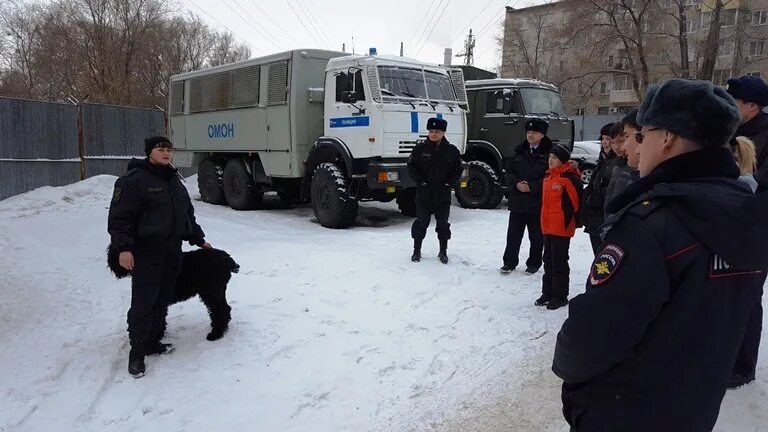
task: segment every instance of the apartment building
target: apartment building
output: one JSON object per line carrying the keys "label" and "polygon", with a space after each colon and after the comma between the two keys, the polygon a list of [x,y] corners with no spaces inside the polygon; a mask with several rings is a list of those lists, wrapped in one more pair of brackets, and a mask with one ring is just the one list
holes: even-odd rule
{"label": "apartment building", "polygon": [[[508,7],[505,16],[501,69],[501,76],[534,78],[560,86],[567,112],[572,115],[624,113],[637,106],[646,84],[652,84],[677,76],[699,77],[707,54],[707,40],[712,28],[714,0],[682,0],[682,5],[676,0],[605,0],[592,6],[577,0],[563,0],[519,9]],[[712,81],[723,87],[730,77],[750,74],[768,79],[768,0],[723,0]],[[683,46],[687,51],[688,68],[684,67]]]}

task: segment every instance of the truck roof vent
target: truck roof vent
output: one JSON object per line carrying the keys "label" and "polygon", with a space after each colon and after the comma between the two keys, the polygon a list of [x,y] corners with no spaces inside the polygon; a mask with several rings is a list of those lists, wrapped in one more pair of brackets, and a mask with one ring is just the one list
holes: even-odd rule
{"label": "truck roof vent", "polygon": [[468,106],[468,99],[465,87],[465,83],[462,69],[455,68],[457,69],[450,69],[448,70],[459,105]]}
{"label": "truck roof vent", "polygon": [[365,67],[366,73],[370,88],[371,97],[374,101],[381,102],[382,98],[379,82],[377,68],[374,63],[374,65],[369,65]]}

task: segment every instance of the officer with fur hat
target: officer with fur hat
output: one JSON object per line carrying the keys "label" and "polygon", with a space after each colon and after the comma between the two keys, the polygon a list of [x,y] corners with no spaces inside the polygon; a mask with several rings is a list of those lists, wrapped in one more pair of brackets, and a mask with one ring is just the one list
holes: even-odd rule
{"label": "officer with fur hat", "polygon": [[451,236],[449,218],[451,199],[451,188],[460,180],[462,171],[462,163],[459,150],[446,139],[447,121],[441,118],[429,118],[427,124],[428,136],[426,140],[420,143],[413,149],[408,162],[408,173],[417,185],[416,199],[417,217],[412,226],[412,236],[414,243],[414,250],[411,258],[412,262],[419,262],[421,258],[421,247],[431,220],[431,216],[435,215],[436,225],[436,230],[440,245],[439,258],[443,264],[448,264],[447,243]]}
{"label": "officer with fur hat", "polygon": [[[754,143],[756,156],[756,170],[754,177],[758,184],[757,193],[768,192],[768,115],[763,110],[768,104],[768,85],[761,78],[752,76],[745,76],[728,80],[728,93],[735,98],[741,116],[740,124],[734,135],[748,138]],[[762,300],[758,299],[749,315],[749,324],[734,369],[730,382],[729,387],[735,388],[755,380],[757,362],[762,330],[763,315]]]}
{"label": "officer with fur hat", "polygon": [[728,79],[727,91],[735,100],[740,113],[740,124],[734,136],[744,136],[752,140],[755,144],[757,156],[757,170],[755,177],[759,184],[758,192],[768,191],[768,115],[763,110],[768,104],[768,85],[761,78],[752,76],[743,76],[739,78]]}
{"label": "officer with fur hat", "polygon": [[116,181],[109,211],[107,229],[111,239],[110,247],[119,253],[119,264],[132,273],[132,286],[131,305],[128,314],[128,330],[131,348],[129,356],[129,373],[135,377],[143,376],[145,369],[144,357],[148,354],[163,354],[171,351],[172,346],[161,342],[165,330],[167,309],[172,298],[181,262],[181,242],[186,241],[193,245],[206,248],[211,247],[204,239],[203,231],[196,221],[191,200],[175,168],[171,164],[173,146],[166,137],[156,136],[145,139],[145,159],[132,159],[128,165],[128,172]]}
{"label": "officer with fur hat", "polygon": [[759,298],[768,265],[768,195],[754,195],[737,181],[740,173],[727,144],[738,126],[739,114],[735,101],[724,90],[707,81],[675,79],[649,88],[638,113],[639,170],[640,178],[609,204],[610,217],[604,228],[604,247],[592,263],[585,292],[570,301],[568,317],[557,337],[553,370],[564,381],[562,395],[564,416],[574,430],[581,432],[602,431],[642,432],[651,431],[709,432],[714,427],[745,329],[749,312]]}
{"label": "officer with fur hat", "polygon": [[533,274],[539,270],[542,264],[543,240],[540,217],[542,202],[542,185],[548,166],[548,158],[553,144],[546,135],[549,126],[546,121],[539,119],[530,119],[525,123],[526,139],[516,149],[513,156],[505,160],[505,180],[509,193],[508,200],[509,218],[505,251],[503,257],[503,265],[499,270],[504,274],[509,273],[518,266],[520,248],[523,236],[527,226],[530,243],[529,255],[526,263],[526,273]]}

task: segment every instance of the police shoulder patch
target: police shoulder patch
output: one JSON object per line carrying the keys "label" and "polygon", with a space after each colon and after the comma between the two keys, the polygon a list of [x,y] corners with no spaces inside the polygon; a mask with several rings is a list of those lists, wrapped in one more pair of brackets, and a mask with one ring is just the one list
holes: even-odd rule
{"label": "police shoulder patch", "polygon": [[607,244],[594,260],[590,273],[589,280],[590,286],[598,286],[607,282],[619,269],[626,254],[622,248],[614,244]]}

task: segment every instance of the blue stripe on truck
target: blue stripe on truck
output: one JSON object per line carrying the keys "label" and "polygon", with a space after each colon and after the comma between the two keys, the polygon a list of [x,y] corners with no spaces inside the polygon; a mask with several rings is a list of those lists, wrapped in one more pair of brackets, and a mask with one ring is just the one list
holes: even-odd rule
{"label": "blue stripe on truck", "polygon": [[411,132],[414,133],[418,133],[419,131],[418,113],[416,112],[411,112]]}
{"label": "blue stripe on truck", "polygon": [[330,121],[330,128],[358,127],[364,127],[370,125],[370,116],[357,116],[355,117],[332,118],[328,121]]}

